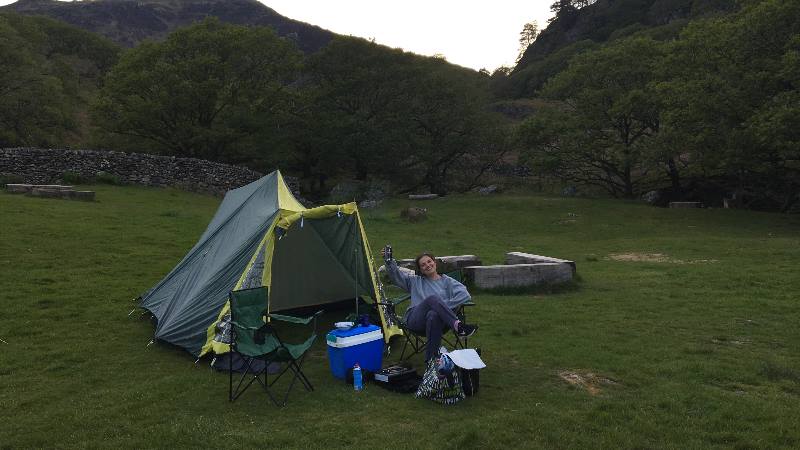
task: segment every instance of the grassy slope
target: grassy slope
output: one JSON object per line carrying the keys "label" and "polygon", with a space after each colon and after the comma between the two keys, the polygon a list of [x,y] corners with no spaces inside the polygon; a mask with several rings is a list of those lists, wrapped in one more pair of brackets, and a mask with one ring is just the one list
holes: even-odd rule
{"label": "grassy slope", "polygon": [[[430,221],[420,224],[403,224],[396,213],[407,202],[391,201],[380,210],[363,212],[374,249],[391,241],[399,258],[426,249],[442,254],[476,253],[487,263],[500,263],[505,251],[519,250],[576,260],[581,278],[578,289],[551,295],[475,295],[478,305],[470,315],[482,328],[473,342],[484,349],[486,363],[479,397],[449,408],[371,388],[358,396],[328,375],[324,343],[318,343],[305,366],[317,389],[313,394],[296,391],[286,409],[275,409],[260,392],[250,391],[234,404],[227,403],[227,378],[193,362],[187,353],[161,345],[144,348],[153,333],[149,322],[128,317],[133,298],[157,282],[195,242],[218,205],[218,199],[175,191],[97,186],[98,203],[84,203],[0,195],[0,304],[4,310],[0,325],[0,367],[0,447],[306,446],[435,447],[666,447],[799,446],[800,348],[797,263],[800,258],[800,217],[727,210],[666,210],[613,201],[520,196],[456,197],[428,203]],[[618,382],[593,395],[558,378],[562,370],[589,371]],[[669,262],[615,261],[609,254],[665,254]],[[340,313],[327,316],[329,322],[342,318]]]}

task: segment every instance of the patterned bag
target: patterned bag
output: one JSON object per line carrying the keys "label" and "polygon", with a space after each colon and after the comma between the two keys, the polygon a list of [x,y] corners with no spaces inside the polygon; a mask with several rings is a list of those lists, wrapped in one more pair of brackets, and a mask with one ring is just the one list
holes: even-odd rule
{"label": "patterned bag", "polygon": [[460,377],[460,371],[456,368],[450,372],[449,376],[440,377],[437,368],[436,359],[432,359],[428,364],[418,389],[415,395],[416,398],[426,398],[436,402],[449,405],[457,403],[465,398]]}

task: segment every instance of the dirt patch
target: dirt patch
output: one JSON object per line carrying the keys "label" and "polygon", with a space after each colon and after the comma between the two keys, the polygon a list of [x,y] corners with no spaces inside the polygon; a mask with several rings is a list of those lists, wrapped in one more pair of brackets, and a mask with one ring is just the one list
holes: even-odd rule
{"label": "dirt patch", "polygon": [[615,261],[638,262],[672,262],[677,261],[670,258],[666,254],[654,253],[647,254],[645,253],[625,253],[621,254],[610,254],[608,258]]}
{"label": "dirt patch", "polygon": [[597,395],[601,393],[601,387],[620,384],[616,381],[587,371],[573,371],[566,370],[559,372],[559,378],[571,385],[585,389],[590,395]]}
{"label": "dirt patch", "polygon": [[719,261],[718,260],[710,259],[684,260],[673,258],[665,254],[657,253],[622,253],[620,254],[610,254],[606,259],[617,261],[630,262],[651,262],[662,263],[685,264],[714,263]]}

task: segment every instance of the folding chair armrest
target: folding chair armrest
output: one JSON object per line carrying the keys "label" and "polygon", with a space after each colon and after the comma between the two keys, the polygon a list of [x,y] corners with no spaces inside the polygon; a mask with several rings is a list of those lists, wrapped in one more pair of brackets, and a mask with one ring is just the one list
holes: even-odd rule
{"label": "folding chair armrest", "polygon": [[394,299],[389,299],[390,303],[391,301],[393,305],[398,305],[410,299],[411,298],[411,294],[406,294],[402,296]]}
{"label": "folding chair armrest", "polygon": [[231,325],[236,327],[240,329],[251,330],[257,330],[261,328],[261,326],[255,327],[257,326],[247,326],[242,324],[237,321],[230,321]]}
{"label": "folding chair armrest", "polygon": [[285,322],[295,323],[305,325],[309,324],[311,321],[316,319],[323,311],[321,310],[308,317],[303,318],[292,316],[271,313],[267,315],[269,318]]}

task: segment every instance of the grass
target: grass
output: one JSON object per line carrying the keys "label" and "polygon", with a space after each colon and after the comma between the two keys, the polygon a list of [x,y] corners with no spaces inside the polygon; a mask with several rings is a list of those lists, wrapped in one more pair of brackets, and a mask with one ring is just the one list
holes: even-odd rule
{"label": "grass", "polygon": [[[456,196],[427,203],[429,221],[410,225],[400,220],[399,211],[408,201],[387,201],[380,209],[361,212],[375,251],[389,241],[400,259],[428,249],[437,254],[478,254],[485,264],[501,263],[506,251],[523,251],[575,260],[581,280],[567,289],[505,294],[476,293],[470,317],[482,327],[471,343],[481,347],[488,367],[482,371],[480,395],[451,408],[370,387],[360,394],[329,376],[324,343],[319,341],[305,365],[317,389],[314,393],[295,392],[283,410],[270,405],[263,394],[250,390],[234,404],[227,403],[227,379],[180,350],[162,344],[145,347],[152,336],[151,324],[128,314],[138,296],[164,276],[196,241],[214,212],[220,199],[180,191],[97,185],[97,203],[73,202],[0,194],[0,307],[0,380],[0,448],[51,447],[228,447],[529,448],[752,448],[800,446],[800,354],[797,263],[800,259],[800,217],[732,210],[659,209],[620,201],[514,195],[492,197]],[[567,382],[568,374],[583,377],[591,385]],[[346,313],[328,313],[325,328]]]}

